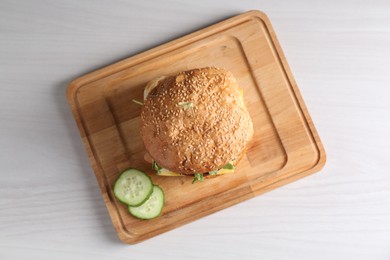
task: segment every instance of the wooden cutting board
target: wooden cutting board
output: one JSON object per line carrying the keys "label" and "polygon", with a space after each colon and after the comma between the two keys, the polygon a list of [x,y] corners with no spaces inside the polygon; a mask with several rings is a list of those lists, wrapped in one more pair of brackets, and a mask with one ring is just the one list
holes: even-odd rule
{"label": "wooden cutting board", "polygon": [[[320,170],[325,162],[325,152],[298,89],[267,16],[260,11],[250,11],[124,60],[76,79],[70,83],[67,95],[84,144],[114,226],[120,239],[126,243],[136,243],[246,200]],[[254,123],[254,138],[246,154],[237,168],[236,173],[192,184],[192,177],[157,177],[149,164],[143,160],[145,150],[139,134],[140,114],[140,106],[130,101],[134,99],[142,100],[144,86],[150,80],[158,76],[175,74],[181,71],[206,66],[213,66],[225,68],[233,73],[244,90],[244,98]],[[162,187],[165,192],[166,204],[160,217],[152,220],[142,221],[133,217],[127,212],[127,208],[116,200],[112,191],[112,187],[119,173],[130,167],[137,168],[149,174],[155,183]]]}

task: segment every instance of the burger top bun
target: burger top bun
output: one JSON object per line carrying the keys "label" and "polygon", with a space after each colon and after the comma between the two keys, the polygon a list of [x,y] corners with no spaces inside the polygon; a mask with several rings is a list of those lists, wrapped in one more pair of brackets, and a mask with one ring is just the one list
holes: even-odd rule
{"label": "burger top bun", "polygon": [[141,114],[140,132],[146,149],[152,158],[162,167],[177,173],[186,174],[204,173],[218,169],[231,162],[241,157],[253,135],[253,124],[243,100],[242,93],[233,74],[228,71],[218,68],[208,67],[185,71],[173,76],[161,77],[151,81],[145,88],[144,97],[144,104]]}

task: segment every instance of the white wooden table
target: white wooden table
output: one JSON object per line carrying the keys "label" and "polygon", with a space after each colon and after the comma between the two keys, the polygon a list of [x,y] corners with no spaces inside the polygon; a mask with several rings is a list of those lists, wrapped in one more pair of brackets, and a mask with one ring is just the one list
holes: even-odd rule
{"label": "white wooden table", "polygon": [[[0,259],[224,259],[390,259],[390,1],[383,1],[208,1],[204,0],[190,1],[28,1],[0,0],[0,254]],[[326,166],[321,172],[142,243],[131,246],[123,244],[118,240],[107,213],[65,97],[66,84],[75,77],[229,17],[251,9],[260,9],[269,15],[304,98],[327,151],[328,159]]]}

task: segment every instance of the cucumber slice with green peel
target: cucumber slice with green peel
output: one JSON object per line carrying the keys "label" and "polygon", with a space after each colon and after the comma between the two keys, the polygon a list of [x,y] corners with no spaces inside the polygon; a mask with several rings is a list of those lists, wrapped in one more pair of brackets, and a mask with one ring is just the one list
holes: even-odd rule
{"label": "cucumber slice with green peel", "polygon": [[119,177],[115,183],[114,188],[114,193],[118,200],[130,206],[138,206],[145,202],[153,192],[153,185],[151,180],[149,176],[142,172],[138,170],[134,169],[128,169],[123,172]]}
{"label": "cucumber slice with green peel", "polygon": [[162,189],[158,186],[154,186],[153,191],[149,198],[141,205],[137,207],[128,206],[130,207],[128,209],[131,214],[137,218],[146,220],[147,219],[151,219],[159,216],[161,213],[164,206],[164,193]]}

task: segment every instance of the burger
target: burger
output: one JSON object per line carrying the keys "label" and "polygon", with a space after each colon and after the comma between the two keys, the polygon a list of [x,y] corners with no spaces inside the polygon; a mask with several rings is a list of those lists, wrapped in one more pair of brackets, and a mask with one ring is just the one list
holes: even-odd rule
{"label": "burger", "polygon": [[206,178],[234,172],[236,166],[246,151],[253,136],[253,123],[244,103],[243,92],[232,73],[224,69],[212,67],[206,67],[181,72],[175,75],[158,77],[147,84],[144,91],[144,100],[141,114],[140,133],[147,152],[145,159],[152,163],[158,175],[167,176],[177,176],[190,175],[194,176],[194,181],[201,181]]}

